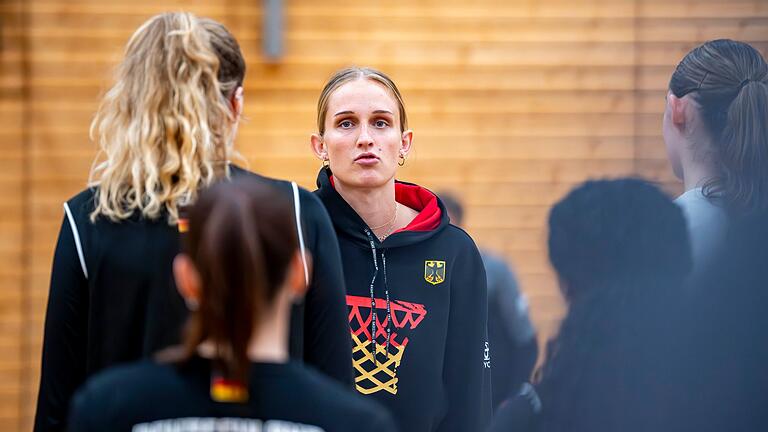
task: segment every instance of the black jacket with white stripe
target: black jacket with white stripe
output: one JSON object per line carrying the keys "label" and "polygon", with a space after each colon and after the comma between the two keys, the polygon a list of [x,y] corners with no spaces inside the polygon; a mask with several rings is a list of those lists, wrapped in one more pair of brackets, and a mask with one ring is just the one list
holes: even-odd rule
{"label": "black jacket with white stripe", "polygon": [[[168,224],[165,216],[150,221],[137,215],[117,224],[101,217],[93,224],[88,217],[94,208],[94,190],[86,189],[65,203],[65,213],[54,255],[44,337],[40,386],[35,423],[35,431],[64,430],[69,402],[76,389],[92,374],[109,366],[148,357],[160,349],[178,343],[187,314],[185,304],[176,289],[172,275],[172,261],[180,249],[178,228]],[[294,308],[291,326],[291,354],[294,359],[301,359],[351,388],[352,372],[343,280],[338,243],[326,211],[317,198],[304,189],[299,189],[299,198],[305,243],[313,258],[313,272],[304,304]],[[291,182],[268,179],[232,165],[231,176],[249,175],[293,194]]]}

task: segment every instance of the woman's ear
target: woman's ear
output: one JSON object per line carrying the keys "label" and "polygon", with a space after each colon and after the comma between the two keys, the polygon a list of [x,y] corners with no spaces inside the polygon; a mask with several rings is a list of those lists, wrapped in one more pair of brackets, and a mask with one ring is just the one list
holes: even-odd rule
{"label": "woman's ear", "polygon": [[238,120],[242,114],[243,110],[244,98],[244,91],[242,86],[238,86],[232,94],[230,98],[230,104],[232,111]]}
{"label": "woman's ear", "polygon": [[400,153],[405,156],[409,153],[412,147],[413,131],[409,129],[403,132],[402,131]]}
{"label": "woman's ear", "polygon": [[667,97],[667,103],[669,104],[671,120],[673,125],[680,130],[684,130],[689,120],[688,117],[689,100],[685,97],[679,98],[670,92]]}
{"label": "woman's ear", "polygon": [[321,135],[317,134],[311,134],[310,144],[311,148],[316,157],[324,161],[328,159],[328,155],[326,147],[325,149],[325,144]]}
{"label": "woman's ear", "polygon": [[187,305],[190,310],[196,310],[199,305],[201,293],[201,279],[198,272],[189,256],[185,254],[178,254],[173,261],[173,273],[177,288],[180,294],[184,299]]}

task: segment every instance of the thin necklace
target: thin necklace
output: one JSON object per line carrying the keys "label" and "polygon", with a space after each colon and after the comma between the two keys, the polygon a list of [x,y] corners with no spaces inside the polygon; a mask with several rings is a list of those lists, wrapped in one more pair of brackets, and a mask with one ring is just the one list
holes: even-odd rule
{"label": "thin necklace", "polygon": [[397,216],[398,207],[398,203],[396,201],[393,217],[387,222],[379,226],[375,227],[368,227],[372,230],[376,230],[392,224],[395,220]]}
{"label": "thin necklace", "polygon": [[399,203],[396,202],[395,209],[393,216],[388,222],[384,224],[377,227],[369,227],[373,231],[380,229],[384,227],[388,227],[387,231],[381,235],[377,235],[377,238],[382,241],[391,234],[393,227],[398,215]]}

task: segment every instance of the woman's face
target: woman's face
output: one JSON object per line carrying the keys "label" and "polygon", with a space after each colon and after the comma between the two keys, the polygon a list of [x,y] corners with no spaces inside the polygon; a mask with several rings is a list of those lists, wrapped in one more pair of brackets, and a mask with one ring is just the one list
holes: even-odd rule
{"label": "woman's face", "polygon": [[401,132],[398,104],[395,98],[385,86],[368,79],[359,79],[344,84],[334,91],[328,99],[328,107],[325,119],[325,132],[323,136],[313,135],[312,140],[313,149],[319,158],[328,160],[335,179],[347,187],[366,188],[374,188],[383,186],[393,181],[398,165],[400,155],[405,156],[411,147],[412,131]]}

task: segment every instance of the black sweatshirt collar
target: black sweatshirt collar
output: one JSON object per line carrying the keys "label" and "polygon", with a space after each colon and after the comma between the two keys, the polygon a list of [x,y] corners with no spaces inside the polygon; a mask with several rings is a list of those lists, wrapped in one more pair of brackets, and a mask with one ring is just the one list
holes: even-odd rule
{"label": "black sweatshirt collar", "polygon": [[[368,227],[362,219],[334,188],[331,182],[332,171],[328,168],[322,168],[319,173],[317,179],[317,189],[316,193],[325,206],[337,231],[338,235],[353,239],[354,243],[366,248],[370,248],[369,239],[365,232]],[[393,233],[381,242],[373,235],[373,239],[377,247],[392,248],[405,246],[425,241],[440,232],[448,226],[450,222],[445,208],[441,201],[435,195],[440,213],[440,222],[436,228],[425,231],[404,230]],[[433,195],[432,193],[411,183],[396,181],[397,184],[416,187]],[[417,212],[423,210],[416,208]]]}

